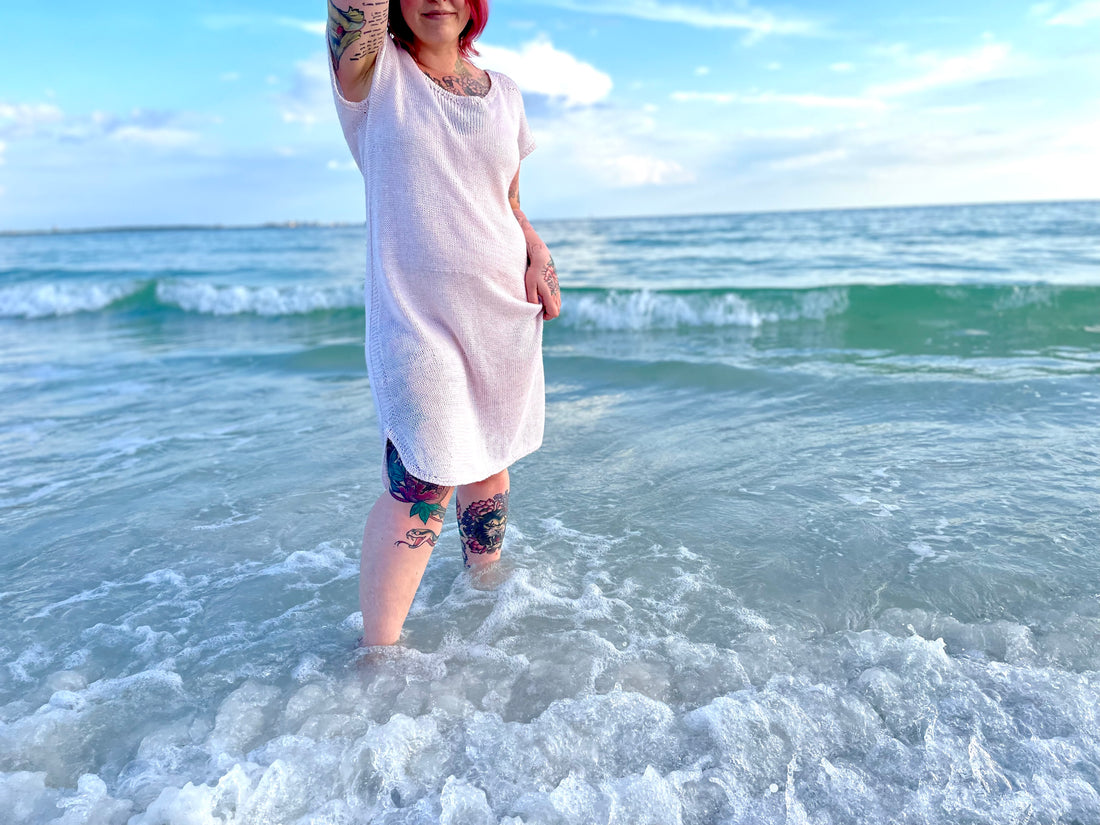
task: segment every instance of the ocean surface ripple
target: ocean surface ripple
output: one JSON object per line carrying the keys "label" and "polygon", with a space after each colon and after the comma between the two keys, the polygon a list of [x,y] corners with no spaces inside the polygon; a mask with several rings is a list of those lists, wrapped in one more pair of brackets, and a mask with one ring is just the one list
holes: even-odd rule
{"label": "ocean surface ripple", "polygon": [[362,350],[362,228],[133,231],[0,237],[0,455],[0,818],[13,825],[698,824],[1094,825],[1100,813],[1100,203],[1065,203],[540,223],[563,277],[564,315],[546,328],[547,432],[544,448],[512,468],[512,513],[502,563],[478,578],[463,570],[455,523],[447,521],[398,647],[360,650],[356,578],[363,518],[381,488],[381,452]]}

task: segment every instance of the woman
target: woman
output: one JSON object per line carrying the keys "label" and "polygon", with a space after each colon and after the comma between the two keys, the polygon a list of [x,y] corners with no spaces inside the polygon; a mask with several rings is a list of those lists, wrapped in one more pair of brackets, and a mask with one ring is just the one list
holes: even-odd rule
{"label": "woman", "polygon": [[534,147],[518,88],[507,76],[478,69],[467,60],[487,20],[487,0],[330,0],[328,30],[334,95],[344,134],[365,182],[368,247],[366,287],[368,369],[385,446],[384,493],[373,506],[365,528],[361,559],[360,592],[365,645],[396,643],[453,495],[466,565],[478,569],[499,559],[508,512],[509,465],[541,445],[544,407],[541,349],[542,323],[559,315],[560,295],[552,257],[519,208],[519,163]]}

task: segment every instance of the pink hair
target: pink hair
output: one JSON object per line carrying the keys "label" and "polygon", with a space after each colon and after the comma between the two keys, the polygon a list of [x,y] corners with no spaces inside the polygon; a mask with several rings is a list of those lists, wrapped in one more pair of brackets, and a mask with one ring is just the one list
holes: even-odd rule
{"label": "pink hair", "polygon": [[[489,0],[465,0],[471,15],[469,22],[463,30],[459,39],[459,53],[465,58],[480,54],[472,44],[483,32],[488,21],[489,11]],[[390,0],[389,19],[389,30],[395,41],[408,52],[412,53],[415,37],[404,18],[401,9],[400,0]]]}

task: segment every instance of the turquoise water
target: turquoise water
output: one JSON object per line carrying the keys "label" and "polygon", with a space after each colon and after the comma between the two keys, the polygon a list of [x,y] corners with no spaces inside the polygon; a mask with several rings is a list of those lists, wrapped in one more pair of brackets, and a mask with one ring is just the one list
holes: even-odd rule
{"label": "turquoise water", "polygon": [[380,489],[381,450],[362,357],[361,228],[136,231],[0,237],[0,806],[14,823],[691,823],[1098,823],[1100,810],[1100,203],[1074,203],[560,222],[538,225],[563,274],[564,315],[546,328],[547,436],[543,449],[513,467],[511,523],[498,575],[476,582],[463,570],[456,526],[448,520],[398,648],[358,651],[357,548],[366,513]]}

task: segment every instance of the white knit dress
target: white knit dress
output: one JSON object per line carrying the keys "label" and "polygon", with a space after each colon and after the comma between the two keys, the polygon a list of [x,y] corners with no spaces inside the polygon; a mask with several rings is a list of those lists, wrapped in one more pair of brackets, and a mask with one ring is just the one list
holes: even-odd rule
{"label": "white knit dress", "polygon": [[382,437],[393,442],[408,472],[424,481],[451,486],[485,479],[541,446],[544,420],[541,305],[525,301],[526,242],[508,203],[508,189],[521,161],[534,147],[518,87],[506,76],[490,71],[491,89],[484,98],[454,95],[430,81],[407,52],[386,37],[378,57],[368,98],[356,104],[344,99],[332,73],[332,88],[345,138],[365,181],[368,246],[365,291],[367,364]]}

